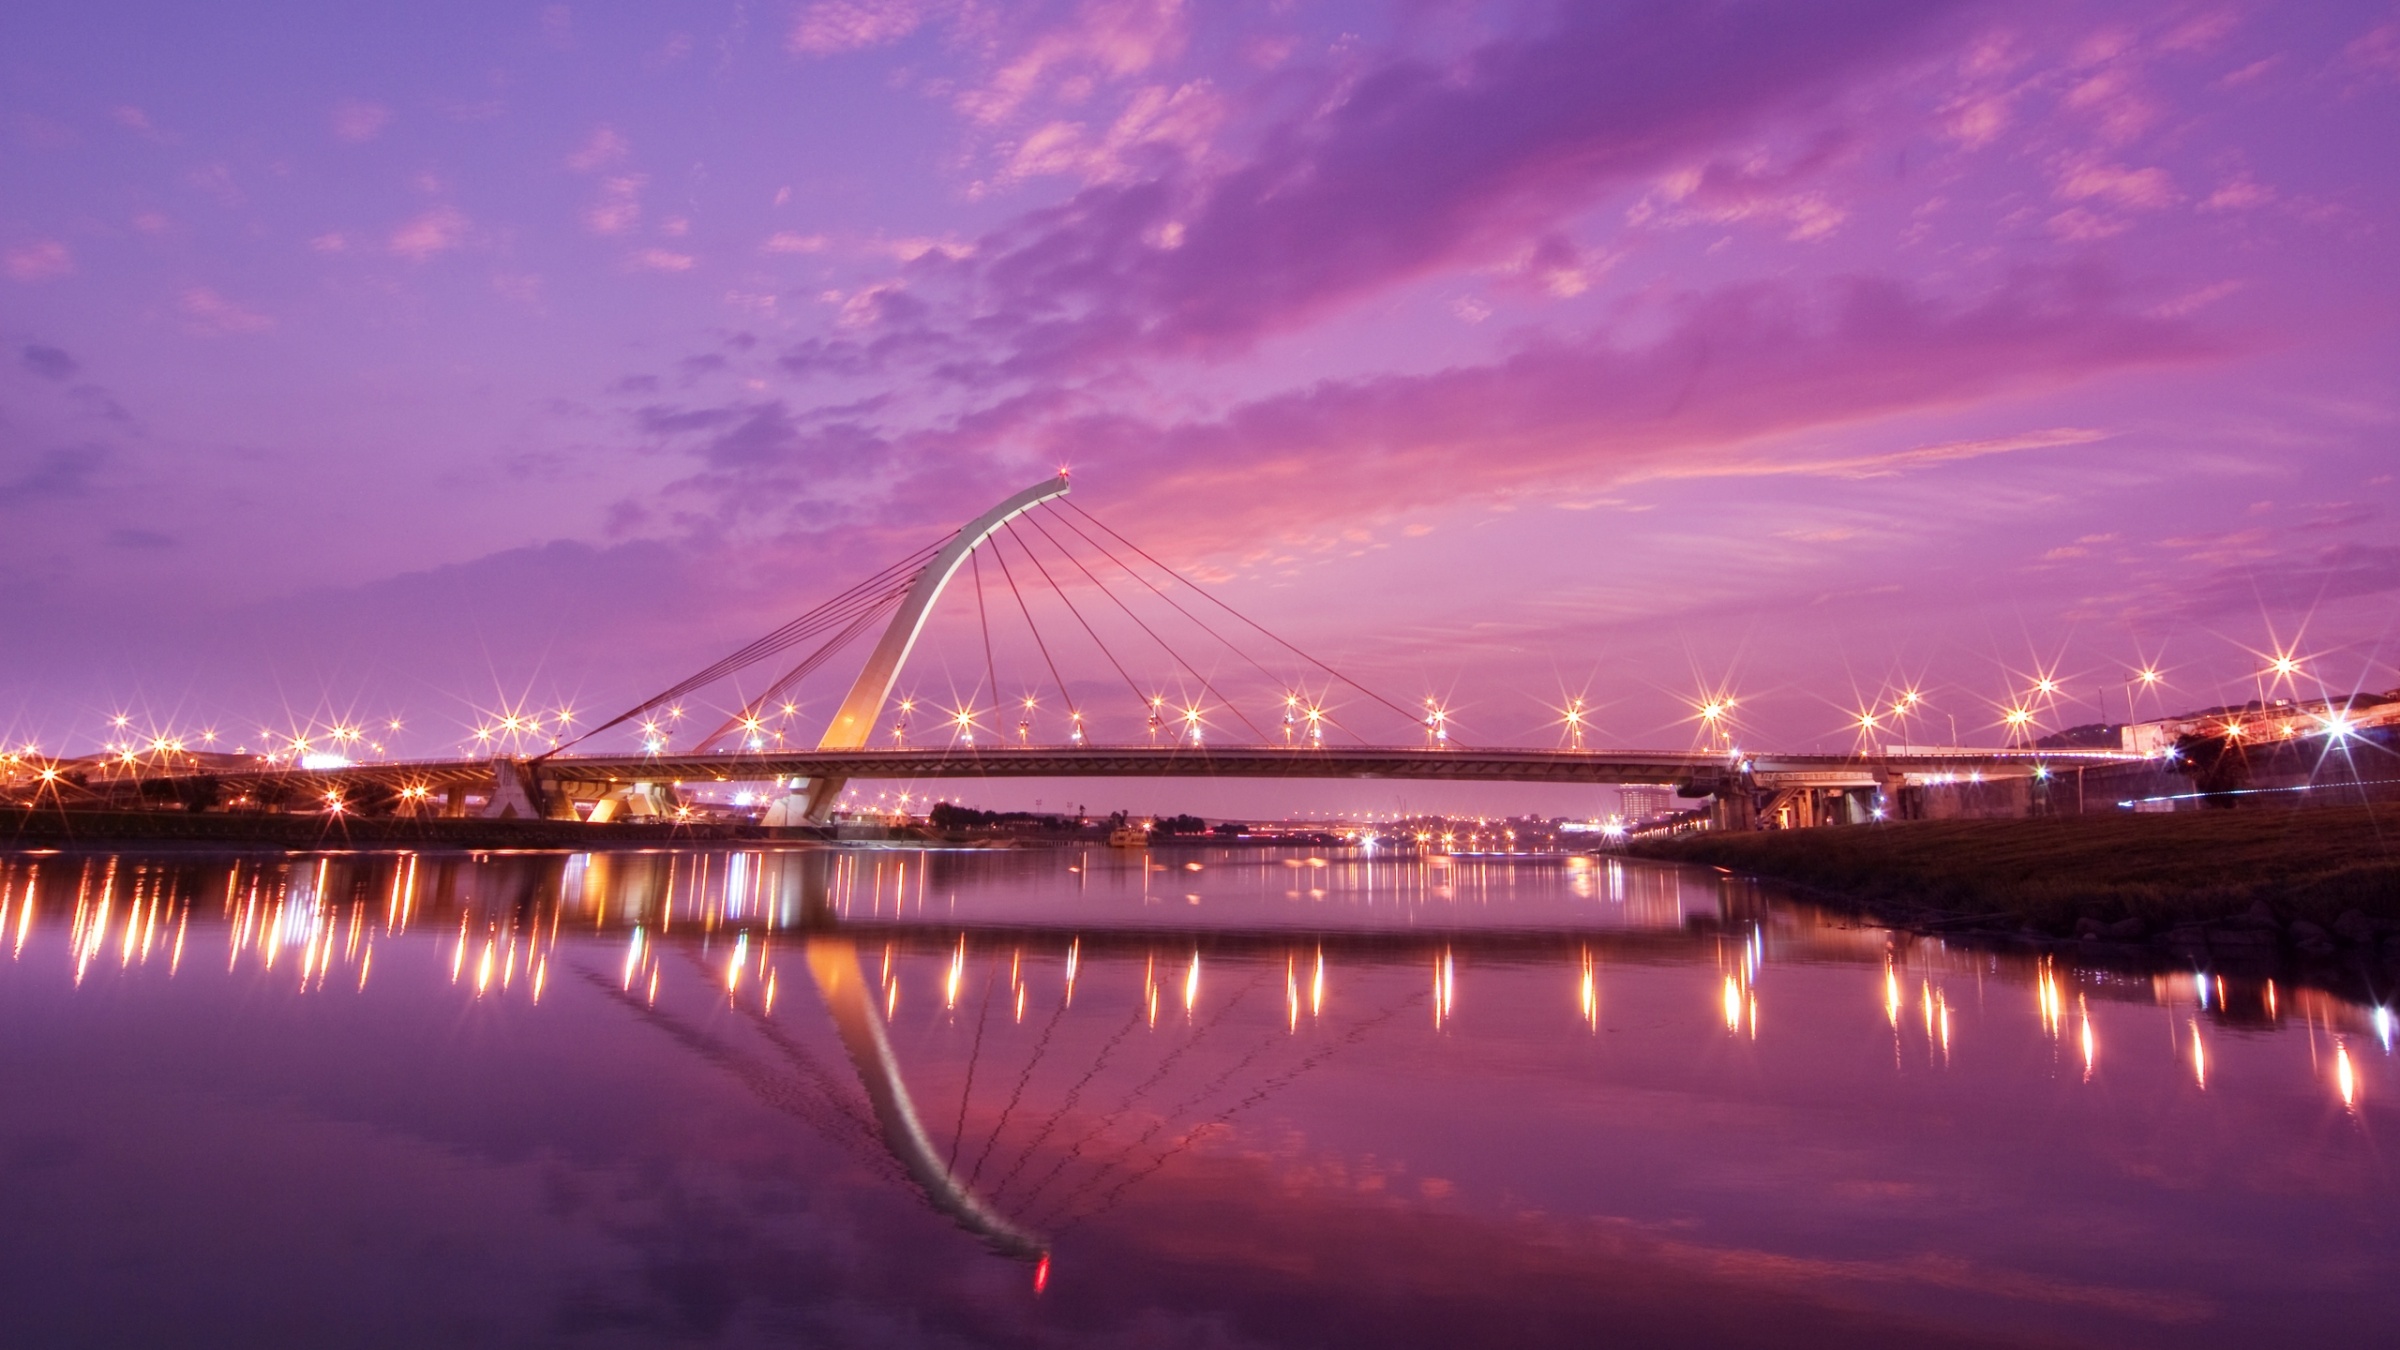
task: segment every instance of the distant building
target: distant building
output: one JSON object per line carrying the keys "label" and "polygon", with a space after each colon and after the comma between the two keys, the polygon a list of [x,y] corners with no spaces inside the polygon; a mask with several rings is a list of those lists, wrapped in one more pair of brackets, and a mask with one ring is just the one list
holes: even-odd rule
{"label": "distant building", "polygon": [[1620,813],[1626,822],[1634,824],[1666,816],[1680,807],[1673,789],[1662,786],[1623,786],[1618,789],[1620,800]]}
{"label": "distant building", "polygon": [[2329,699],[2305,700],[2255,700],[2245,704],[2214,707],[2122,727],[2120,743],[2125,752],[2161,756],[2184,735],[2240,737],[2252,745],[2332,733],[2349,734],[2368,729],[2400,724],[2400,689],[2380,695],[2363,693]]}

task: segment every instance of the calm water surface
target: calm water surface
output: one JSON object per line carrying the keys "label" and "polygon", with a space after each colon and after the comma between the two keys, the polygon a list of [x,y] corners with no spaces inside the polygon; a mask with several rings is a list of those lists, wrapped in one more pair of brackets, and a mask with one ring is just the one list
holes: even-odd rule
{"label": "calm water surface", "polygon": [[1946,947],[1827,917],[1712,873],[1641,864],[1384,860],[1325,853],[820,851],[484,856],[365,854],[244,861],[63,855],[0,858],[0,1342],[10,1346],[1057,1345],[2375,1345],[2400,1333],[2394,1173],[2380,1146],[2400,1098],[2387,1018],[2314,992],[2186,970],[2136,976]]}

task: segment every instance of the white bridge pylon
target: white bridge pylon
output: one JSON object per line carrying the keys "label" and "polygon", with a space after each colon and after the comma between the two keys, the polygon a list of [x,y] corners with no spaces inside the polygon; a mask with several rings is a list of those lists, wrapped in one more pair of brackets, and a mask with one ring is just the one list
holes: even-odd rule
{"label": "white bridge pylon", "polygon": [[[1069,478],[1063,474],[1018,492],[963,527],[919,573],[819,741],[819,750],[864,749],[869,743],[904,664],[945,587],[974,550],[1015,517],[1045,501],[1064,496],[1070,491]],[[810,780],[806,802],[806,818],[817,823],[826,820],[847,779],[831,777]]]}

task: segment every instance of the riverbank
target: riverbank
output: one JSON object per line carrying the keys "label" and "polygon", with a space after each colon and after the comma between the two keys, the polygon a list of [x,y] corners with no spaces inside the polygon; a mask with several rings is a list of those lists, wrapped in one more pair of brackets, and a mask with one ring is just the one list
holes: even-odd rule
{"label": "riverbank", "polygon": [[2130,943],[2266,954],[2285,950],[2322,958],[2346,950],[2400,958],[2400,812],[2368,805],[2272,811],[2217,811],[2021,820],[1918,821],[1776,832],[1696,834],[1632,844],[1633,856],[1714,866],[1774,880],[1918,930]]}

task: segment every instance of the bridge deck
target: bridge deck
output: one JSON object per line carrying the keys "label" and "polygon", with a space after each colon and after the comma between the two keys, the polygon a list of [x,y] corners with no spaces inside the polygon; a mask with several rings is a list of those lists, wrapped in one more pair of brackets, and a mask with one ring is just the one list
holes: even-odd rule
{"label": "bridge deck", "polygon": [[[1012,746],[802,750],[749,753],[555,756],[530,763],[545,784],[748,781],[784,778],[874,780],[1059,777],[1202,777],[1280,779],[1382,779],[1579,784],[1681,784],[1724,781],[1746,773],[1759,786],[1869,786],[1891,775],[1971,774],[1993,777],[2023,777],[2046,765],[2056,769],[2121,762],[2139,757],[2096,751],[1949,750],[1864,755],[1756,754],[1736,758],[1700,751],[1494,749],[1391,747],[1292,748],[1248,745],[1204,746]],[[263,769],[216,774],[229,787],[268,783],[322,788],[368,783],[435,790],[484,787],[494,780],[490,761],[369,762],[336,769]]]}

